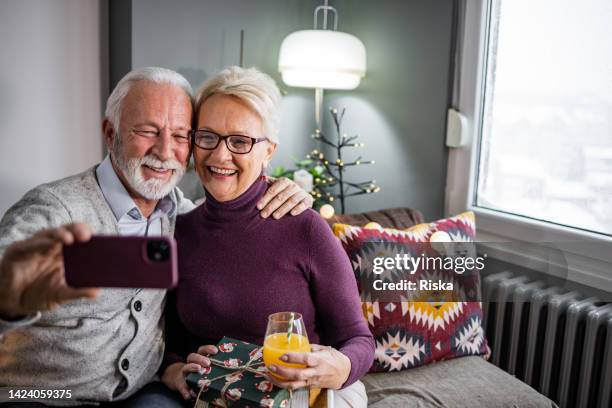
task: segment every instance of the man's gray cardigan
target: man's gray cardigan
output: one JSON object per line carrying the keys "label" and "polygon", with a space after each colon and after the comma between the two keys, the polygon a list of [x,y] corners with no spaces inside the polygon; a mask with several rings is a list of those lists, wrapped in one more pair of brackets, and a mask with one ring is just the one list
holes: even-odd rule
{"label": "man's gray cardigan", "polygon": [[[73,397],[71,401],[56,402],[48,401],[49,405],[75,405],[85,403],[119,400],[126,398],[150,381],[159,368],[164,349],[163,328],[163,312],[166,291],[149,289],[103,289],[96,300],[78,300],[25,322],[0,324],[0,386],[15,388],[25,386],[70,389]],[[97,234],[118,234],[117,220],[102,194],[92,168],[80,174],[61,180],[39,186],[29,192],[6,213],[0,222],[0,256],[11,242],[30,237],[39,230],[76,222],[87,222]],[[187,212],[193,208],[193,203],[184,197],[178,188],[171,193],[178,204],[174,214]],[[162,218],[162,232],[166,235],[174,234],[175,216]],[[140,301],[142,308],[134,309],[135,301]]]}

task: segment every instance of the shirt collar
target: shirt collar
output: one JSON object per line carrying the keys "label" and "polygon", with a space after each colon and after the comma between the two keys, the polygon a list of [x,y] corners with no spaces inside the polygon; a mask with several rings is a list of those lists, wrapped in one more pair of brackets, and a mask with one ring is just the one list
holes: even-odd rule
{"label": "shirt collar", "polygon": [[[96,173],[97,179],[101,190],[106,200],[114,214],[118,221],[127,214],[134,219],[144,219],[140,211],[132,199],[114,170],[109,154],[97,168]],[[170,193],[159,201],[154,212],[151,217],[156,218],[164,214],[170,217],[176,212],[177,205],[174,194]]]}

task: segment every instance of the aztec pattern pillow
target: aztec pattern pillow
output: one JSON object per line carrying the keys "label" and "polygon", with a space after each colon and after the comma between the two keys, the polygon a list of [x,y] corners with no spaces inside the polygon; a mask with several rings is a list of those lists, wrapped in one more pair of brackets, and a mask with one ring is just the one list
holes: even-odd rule
{"label": "aztec pattern pillow", "polygon": [[[482,327],[483,314],[480,302],[431,301],[426,294],[422,301],[404,301],[400,300],[391,302],[370,299],[360,286],[363,312],[376,343],[375,360],[369,372],[397,371],[423,365],[435,361],[469,355],[482,355],[488,353],[488,348]],[[360,282],[364,274],[372,274],[371,266],[365,266],[363,260],[368,243],[379,242],[389,247],[428,242],[434,234],[442,235],[453,242],[473,242],[475,237],[475,218],[473,212],[466,212],[453,217],[426,224],[420,224],[405,230],[386,229],[374,226],[363,228],[342,224],[333,224],[334,233],[341,241],[352,263],[357,280]],[[473,283],[479,290],[479,276]]]}

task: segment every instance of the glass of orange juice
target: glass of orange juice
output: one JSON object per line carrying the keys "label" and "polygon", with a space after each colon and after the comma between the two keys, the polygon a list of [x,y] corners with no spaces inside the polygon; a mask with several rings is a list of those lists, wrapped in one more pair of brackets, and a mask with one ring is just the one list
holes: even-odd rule
{"label": "glass of orange juice", "polygon": [[[310,352],[311,350],[304,324],[303,319],[301,314],[294,312],[280,312],[272,314],[268,317],[268,323],[263,348],[263,358],[265,366],[278,365],[289,367],[304,368],[305,366],[301,364],[286,363],[279,358],[287,352]],[[283,379],[281,376],[275,375],[275,377]]]}

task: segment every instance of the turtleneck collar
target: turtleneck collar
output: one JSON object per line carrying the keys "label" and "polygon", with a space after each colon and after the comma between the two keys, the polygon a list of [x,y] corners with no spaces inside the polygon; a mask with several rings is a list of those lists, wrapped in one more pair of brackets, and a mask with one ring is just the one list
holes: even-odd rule
{"label": "turtleneck collar", "polygon": [[265,193],[268,187],[264,176],[260,176],[255,181],[243,194],[233,200],[222,202],[217,200],[205,189],[206,198],[205,202],[201,206],[207,218],[215,221],[230,222],[247,218],[254,215],[258,215],[259,211],[256,206],[258,201]]}

